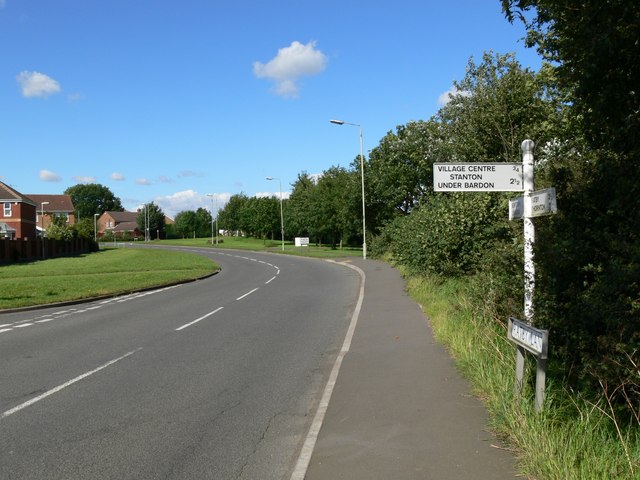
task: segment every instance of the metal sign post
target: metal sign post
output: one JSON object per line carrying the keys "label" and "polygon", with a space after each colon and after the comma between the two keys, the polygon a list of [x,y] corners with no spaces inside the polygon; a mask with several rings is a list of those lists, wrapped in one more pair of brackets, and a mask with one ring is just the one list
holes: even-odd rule
{"label": "metal sign post", "polygon": [[[522,191],[523,196],[510,200],[509,209],[509,220],[522,218],[524,222],[524,322],[510,320],[508,336],[517,346],[516,362],[516,379],[514,388],[516,397],[521,395],[523,386],[525,356],[527,349],[538,357],[538,367],[536,381],[536,410],[541,410],[544,402],[548,332],[533,328],[534,314],[535,269],[534,258],[535,229],[532,218],[557,212],[555,188],[551,188],[534,192],[534,141],[526,140],[521,143],[522,163],[433,163],[434,191],[451,191],[455,192],[470,191],[482,192],[501,191]],[[544,337],[544,353],[532,349],[540,343]],[[534,344],[527,344],[530,339]],[[518,341],[519,337],[525,340]]]}
{"label": "metal sign post", "polygon": [[[533,248],[535,241],[535,231],[533,222],[527,213],[531,211],[531,198],[534,187],[534,158],[533,154],[534,144],[533,140],[526,140],[522,142],[521,147],[523,153],[524,219],[524,309],[525,321],[532,326],[533,322],[534,312],[533,298],[535,287],[535,276],[534,253]],[[516,379],[514,388],[516,396],[520,395],[523,387],[524,369],[524,358],[525,352],[523,347],[519,345],[517,348],[516,359]]]}

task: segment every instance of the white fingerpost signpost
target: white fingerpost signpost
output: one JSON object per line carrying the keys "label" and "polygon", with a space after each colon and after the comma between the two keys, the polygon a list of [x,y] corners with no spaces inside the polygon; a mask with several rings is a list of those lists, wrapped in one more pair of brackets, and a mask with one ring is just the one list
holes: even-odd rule
{"label": "white fingerpost signpost", "polygon": [[546,365],[548,345],[548,331],[533,328],[534,312],[535,269],[534,258],[535,229],[532,218],[557,213],[556,194],[555,189],[551,188],[534,192],[534,141],[526,140],[521,143],[522,163],[433,163],[434,191],[476,191],[480,192],[503,191],[523,191],[523,195],[509,201],[509,220],[524,219],[524,311],[525,321],[509,318],[507,337],[517,345],[515,395],[520,396],[523,385],[525,352],[529,351],[537,357],[536,388],[535,403],[536,411],[543,409],[546,374]]}

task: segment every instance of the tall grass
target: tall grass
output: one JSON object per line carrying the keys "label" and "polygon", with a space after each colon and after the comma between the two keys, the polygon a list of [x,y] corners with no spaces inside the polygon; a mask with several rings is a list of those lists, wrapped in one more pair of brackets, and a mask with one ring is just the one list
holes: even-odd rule
{"label": "tall grass", "polygon": [[623,425],[605,400],[594,401],[576,396],[562,386],[548,382],[543,412],[535,412],[533,404],[533,379],[535,368],[533,358],[527,358],[526,373],[528,381],[521,396],[516,399],[514,393],[515,371],[515,347],[506,338],[506,326],[490,316],[474,301],[471,292],[473,279],[448,279],[408,277],[407,281],[409,293],[421,305],[430,319],[436,338],[450,350],[463,374],[471,383],[475,392],[484,402],[490,414],[494,431],[511,445],[518,458],[521,473],[529,478],[558,480],[575,479],[593,480],[612,479],[640,479],[640,423],[633,421]]}

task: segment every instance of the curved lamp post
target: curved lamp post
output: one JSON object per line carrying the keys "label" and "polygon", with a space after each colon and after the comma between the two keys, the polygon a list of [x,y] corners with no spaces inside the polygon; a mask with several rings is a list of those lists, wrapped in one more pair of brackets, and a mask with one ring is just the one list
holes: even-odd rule
{"label": "curved lamp post", "polygon": [[216,194],[206,194],[206,196],[210,197],[212,205],[211,212],[212,217],[211,222],[212,236],[211,241],[213,246],[214,237],[213,232],[214,225],[213,214],[213,207],[214,197],[215,199],[216,209],[215,228],[216,232],[215,233],[215,244],[218,245],[218,221],[217,202],[217,198]]}
{"label": "curved lamp post", "polygon": [[281,227],[281,231],[282,251],[284,251],[285,250],[284,245],[284,230],[283,209],[283,204],[282,193],[281,180],[278,178],[273,177],[269,176],[270,177],[266,177],[266,180],[272,181],[273,180],[278,180],[279,184],[280,196],[280,211]]}
{"label": "curved lamp post", "polygon": [[330,123],[338,125],[350,125],[355,126],[359,128],[360,146],[360,159],[361,181],[362,210],[363,239],[363,259],[367,259],[366,234],[366,226],[365,203],[364,169],[363,139],[362,127],[358,124],[346,122],[345,121],[332,119]]}

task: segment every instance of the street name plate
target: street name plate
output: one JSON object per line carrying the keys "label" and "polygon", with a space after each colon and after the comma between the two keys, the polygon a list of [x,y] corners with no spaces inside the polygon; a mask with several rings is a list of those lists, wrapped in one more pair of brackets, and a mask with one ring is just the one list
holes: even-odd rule
{"label": "street name plate", "polygon": [[531,201],[529,205],[524,196],[520,196],[509,200],[509,220],[514,220],[521,219],[525,217],[530,218],[554,214],[557,213],[556,191],[554,187],[533,192],[531,195]]}
{"label": "street name plate", "polygon": [[513,220],[522,219],[524,216],[524,196],[519,196],[509,200],[509,220]]}
{"label": "street name plate", "polygon": [[557,213],[556,191],[554,187],[537,191],[531,195],[531,210],[528,216],[531,217],[535,217],[553,214]]}
{"label": "street name plate", "polygon": [[523,191],[523,165],[519,163],[505,163],[501,162],[495,163],[482,162],[478,163],[433,163],[434,191],[479,191],[483,192],[496,191]]}
{"label": "street name plate", "polygon": [[548,330],[543,330],[537,329],[522,321],[509,316],[507,336],[509,340],[521,346],[541,359],[546,359],[548,351]]}

